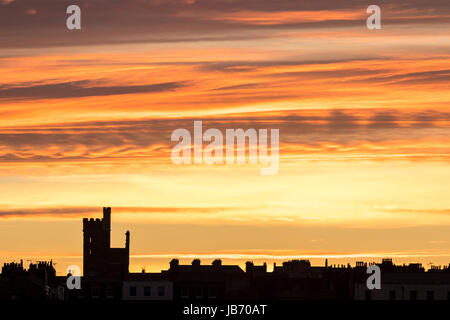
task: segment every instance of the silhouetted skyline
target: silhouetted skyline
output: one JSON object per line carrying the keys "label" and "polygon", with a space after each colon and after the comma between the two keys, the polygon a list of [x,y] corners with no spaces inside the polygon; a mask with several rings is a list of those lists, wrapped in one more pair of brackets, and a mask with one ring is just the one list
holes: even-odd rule
{"label": "silhouetted skyline", "polygon": [[4,264],[0,278],[0,299],[101,300],[173,300],[177,301],[206,299],[227,300],[237,299],[254,300],[394,300],[445,300],[450,299],[450,264],[443,268],[435,267],[427,271],[418,263],[396,266],[391,259],[384,259],[379,265],[381,272],[381,287],[376,290],[369,290],[366,281],[368,277],[367,269],[370,264],[360,261],[354,266],[348,265],[328,265],[327,259],[324,266],[312,266],[308,260],[296,260],[286,261],[279,265],[274,264],[272,272],[267,271],[267,264],[257,265],[250,261],[246,262],[245,271],[237,265],[224,265],[219,258],[208,265],[202,264],[200,259],[194,259],[190,265],[182,265],[177,258],[170,261],[169,268],[158,273],[149,273],[144,270],[140,273],[129,272],[130,232],[125,233],[125,248],[111,248],[111,207],[104,207],[102,218],[83,219],[83,275],[78,287],[69,288],[68,281],[76,275],[73,270],[65,277],[57,276],[53,262],[30,263],[29,268],[25,268],[23,262]]}

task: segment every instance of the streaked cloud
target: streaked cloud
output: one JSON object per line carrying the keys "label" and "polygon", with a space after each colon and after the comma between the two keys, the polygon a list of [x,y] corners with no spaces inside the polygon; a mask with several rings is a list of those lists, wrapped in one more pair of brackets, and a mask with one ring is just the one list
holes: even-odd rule
{"label": "streaked cloud", "polygon": [[[393,110],[344,110],[294,111],[280,115],[274,112],[243,115],[234,115],[204,119],[204,129],[216,128],[225,132],[226,128],[261,129],[273,127],[280,129],[281,156],[333,154],[339,157],[360,155],[364,157],[374,155],[373,160],[383,160],[384,155],[401,154],[403,160],[410,157],[415,160],[419,153],[434,159],[438,153],[443,160],[448,161],[448,136],[450,120],[450,113],[436,110],[428,110],[416,112],[397,112]],[[171,132],[178,128],[186,128],[193,132],[193,123],[196,118],[183,119],[158,119],[72,123],[42,127],[16,128],[12,127],[0,130],[0,161],[54,161],[61,162],[73,160],[95,161],[99,159],[108,160],[112,163],[121,158],[128,159],[133,157],[144,158],[158,158],[164,162],[170,162],[170,152],[173,145],[170,139]]]}
{"label": "streaked cloud", "polygon": [[[210,39],[232,33],[240,33],[243,38],[252,39],[254,30],[265,31],[313,28],[335,28],[363,26],[367,4],[362,5],[353,1],[337,1],[322,0],[313,2],[283,1],[206,1],[149,1],[131,0],[109,1],[103,0],[95,1],[81,0],[76,3],[89,18],[82,21],[90,26],[79,33],[68,36],[63,20],[52,18],[56,16],[65,16],[65,9],[71,1],[43,0],[38,3],[30,0],[14,1],[5,0],[2,12],[0,12],[0,32],[4,37],[3,47],[27,47],[60,46],[87,44],[126,43],[162,41],[192,41]],[[410,1],[406,4],[402,1],[396,0],[380,4],[383,9],[383,21],[384,25],[407,24],[427,24],[444,23],[448,20],[450,13],[446,1]],[[31,28],[43,36],[38,39],[26,31]],[[9,32],[3,30],[14,30],[14,36]]]}
{"label": "streaked cloud", "polygon": [[[49,207],[45,208],[9,208],[0,210],[0,217],[9,218],[45,217],[62,218],[76,218],[89,217],[94,215],[98,215],[99,207]],[[221,212],[230,210],[234,210],[237,208],[215,207],[135,207],[114,207],[114,212],[119,214],[123,213],[144,214],[158,213],[167,214],[173,214],[192,213],[201,214]]]}
{"label": "streaked cloud", "polygon": [[57,99],[94,96],[104,96],[130,94],[143,93],[161,92],[174,90],[184,85],[178,82],[171,82],[146,85],[124,86],[97,86],[87,79],[82,81],[78,81],[44,84],[38,84],[38,83],[27,85],[19,84],[15,84],[4,86],[0,86],[0,99]]}

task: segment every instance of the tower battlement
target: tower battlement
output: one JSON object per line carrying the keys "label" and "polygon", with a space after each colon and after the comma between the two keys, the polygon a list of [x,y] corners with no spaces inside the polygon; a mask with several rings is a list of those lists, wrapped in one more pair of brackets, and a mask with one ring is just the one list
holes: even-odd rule
{"label": "tower battlement", "polygon": [[86,277],[111,276],[122,276],[128,273],[129,259],[129,249],[130,235],[128,230],[126,234],[125,248],[111,248],[110,242],[111,224],[111,207],[103,207],[103,218],[83,218],[83,272]]}

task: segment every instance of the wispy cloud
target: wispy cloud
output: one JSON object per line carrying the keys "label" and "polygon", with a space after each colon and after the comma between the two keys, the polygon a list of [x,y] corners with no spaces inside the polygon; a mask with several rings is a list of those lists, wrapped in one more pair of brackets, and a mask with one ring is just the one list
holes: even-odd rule
{"label": "wispy cloud", "polygon": [[[401,159],[419,159],[420,154],[425,160],[439,157],[447,161],[449,156],[447,147],[450,142],[447,138],[450,127],[450,113],[443,111],[432,110],[415,112],[399,112],[392,110],[348,110],[294,111],[281,115],[276,112],[243,115],[237,114],[224,117],[211,117],[204,119],[204,128],[216,128],[225,132],[226,128],[260,129],[276,127],[282,132],[280,140],[282,152],[281,156],[301,156],[326,154],[338,158],[347,156],[351,159],[359,156],[381,160],[390,155],[401,155]],[[0,129],[0,161],[48,161],[63,162],[72,160],[95,161],[100,159],[109,161],[113,164],[118,159],[157,159],[170,163],[170,154],[173,144],[170,139],[172,131],[178,128],[193,130],[193,123],[196,118],[158,119],[70,123],[43,127],[8,128]]]}
{"label": "wispy cloud", "polygon": [[[94,215],[98,215],[100,211],[98,207],[49,207],[45,208],[9,208],[0,210],[0,217],[5,218],[16,218],[39,217],[70,218],[75,218],[88,217]],[[214,213],[233,210],[237,208],[227,207],[122,207],[118,206],[114,208],[114,213],[123,214],[121,213],[146,214],[156,213],[171,214],[194,213],[198,214],[207,213]]]}
{"label": "wispy cloud", "polygon": [[[129,0],[109,1],[103,0],[95,1],[81,0],[76,3],[89,14],[89,27],[78,34],[68,37],[62,20],[51,18],[63,15],[67,6],[72,4],[68,1],[44,0],[38,2],[29,0],[19,1],[2,0],[3,8],[0,14],[0,31],[3,35],[3,47],[24,47],[65,46],[69,45],[119,43],[166,41],[186,41],[185,35],[189,34],[190,41],[200,40],[204,37],[211,38],[226,34],[239,33],[243,38],[252,39],[251,32],[262,28],[266,31],[297,28],[301,29],[312,28],[341,28],[361,25],[366,15],[365,10],[366,6],[350,1],[338,1],[321,0],[313,2],[283,1],[209,1],[205,0],[191,1],[149,1]],[[448,22],[449,10],[446,1],[409,1],[407,5],[402,1],[396,0],[383,5],[383,17],[385,25],[400,24],[432,24]],[[26,31],[33,27],[42,36],[38,39]],[[39,13],[30,16],[27,12]],[[13,28],[14,32],[4,31]]]}
{"label": "wispy cloud", "polygon": [[0,86],[0,99],[52,99],[75,98],[94,96],[105,96],[144,93],[162,92],[174,90],[185,85],[180,82],[170,82],[145,85],[103,86],[96,86],[92,81],[86,80],[82,81],[76,81],[45,84],[30,84],[32,85],[16,84],[6,85]]}

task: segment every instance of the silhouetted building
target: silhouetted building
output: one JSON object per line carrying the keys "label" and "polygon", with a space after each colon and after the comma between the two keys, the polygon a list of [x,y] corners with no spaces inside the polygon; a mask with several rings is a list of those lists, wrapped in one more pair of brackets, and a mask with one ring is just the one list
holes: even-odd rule
{"label": "silhouetted building", "polygon": [[3,264],[0,280],[0,299],[23,299],[142,300],[152,301],[193,299],[208,300],[335,300],[450,300],[450,266],[441,267],[433,266],[427,271],[418,263],[395,265],[391,259],[384,259],[378,265],[381,271],[381,289],[367,290],[367,267],[375,263],[356,262],[356,266],[329,264],[327,259],[324,266],[312,266],[309,260],[294,260],[283,262],[281,266],[274,264],[273,271],[269,272],[266,264],[256,265],[250,261],[246,263],[245,273],[238,265],[223,265],[221,260],[217,259],[209,265],[203,265],[199,259],[194,259],[191,264],[183,265],[175,258],[170,263],[170,268],[160,273],[129,273],[130,233],[126,232],[125,248],[110,248],[111,216],[111,208],[103,208],[103,219],[83,219],[83,267],[84,273],[81,279],[81,289],[68,289],[66,285],[66,277],[57,277],[52,261],[31,263],[28,269],[24,268],[23,261]]}
{"label": "silhouetted building", "polygon": [[253,262],[249,261],[247,262],[246,263],[246,271],[247,275],[251,277],[255,277],[268,274],[267,273],[267,264],[265,263],[264,262],[262,266],[255,266]]}
{"label": "silhouetted building", "polygon": [[450,273],[442,272],[407,272],[381,273],[381,289],[375,290],[368,290],[365,281],[355,284],[355,290],[354,299],[357,300],[450,300]]}
{"label": "silhouetted building", "polygon": [[[381,273],[381,289],[373,290],[368,290],[366,282],[367,274],[360,274],[359,281],[355,281],[354,296],[354,300],[450,300],[450,273],[447,268],[443,268],[434,266],[426,272],[420,263],[411,263],[407,265],[395,265],[391,259],[383,259],[381,264],[375,264],[380,267]],[[362,266],[362,263],[357,263],[357,266]]]}
{"label": "silhouetted building", "polygon": [[130,235],[129,231],[126,232],[125,248],[110,248],[111,217],[111,208],[103,208],[103,219],[83,219],[83,274],[85,278],[104,277],[124,277],[128,274],[129,262],[129,257]]}
{"label": "silhouetted building", "polygon": [[122,299],[122,288],[124,279],[129,275],[130,231],[126,232],[125,248],[111,248],[110,242],[111,224],[111,207],[103,208],[103,218],[92,219],[83,218],[83,276],[81,280],[81,290],[70,290],[68,293],[70,299],[95,300],[118,300]]}
{"label": "silhouetted building", "polygon": [[194,259],[191,265],[180,265],[178,259],[173,259],[170,263],[170,268],[166,271],[162,271],[163,275],[173,282],[173,296],[175,300],[186,299],[233,299],[245,297],[249,282],[245,273],[238,265],[222,265],[221,260],[216,260],[210,265],[202,265],[199,259]]}
{"label": "silhouetted building", "polygon": [[56,272],[51,261],[40,261],[36,263],[30,263],[28,270],[23,267],[23,262],[21,259],[20,263],[5,263],[2,269],[2,273],[0,279],[0,300],[33,300],[56,299],[58,293],[57,290],[57,285]]}
{"label": "silhouetted building", "polygon": [[167,279],[168,278],[160,273],[146,273],[130,273],[123,282],[122,300],[145,301],[154,301],[173,300],[173,282]]}

